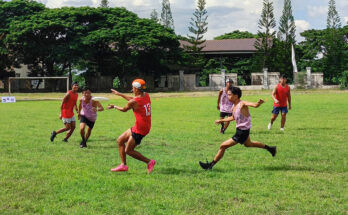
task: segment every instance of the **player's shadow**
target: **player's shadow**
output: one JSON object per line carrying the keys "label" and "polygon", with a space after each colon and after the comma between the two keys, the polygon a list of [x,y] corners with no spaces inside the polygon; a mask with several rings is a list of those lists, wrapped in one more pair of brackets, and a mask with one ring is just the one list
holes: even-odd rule
{"label": "player's shadow", "polygon": [[[162,168],[158,170],[159,175],[160,174],[169,175],[195,175],[204,173],[208,173],[212,171],[208,170],[204,170],[199,167],[196,168],[198,169],[184,168],[177,168],[171,167],[173,168]],[[226,172],[226,170],[217,168],[217,169],[212,170],[215,172]]]}
{"label": "player's shadow", "polygon": [[313,168],[305,166],[294,166],[286,165],[283,165],[279,166],[267,166],[263,168],[264,170],[271,171],[316,171]]}

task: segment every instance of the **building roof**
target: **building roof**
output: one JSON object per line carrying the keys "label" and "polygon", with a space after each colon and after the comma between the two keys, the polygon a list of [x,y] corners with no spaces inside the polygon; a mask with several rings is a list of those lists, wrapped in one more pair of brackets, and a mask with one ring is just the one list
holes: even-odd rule
{"label": "building roof", "polygon": [[[254,48],[254,44],[256,40],[255,38],[250,38],[252,39],[236,39],[214,40],[207,40],[201,45],[206,46],[201,51],[205,54],[241,54],[245,53],[249,54],[254,53],[257,51],[255,47]],[[189,46],[189,42],[180,40],[180,47],[184,48],[184,45]]]}

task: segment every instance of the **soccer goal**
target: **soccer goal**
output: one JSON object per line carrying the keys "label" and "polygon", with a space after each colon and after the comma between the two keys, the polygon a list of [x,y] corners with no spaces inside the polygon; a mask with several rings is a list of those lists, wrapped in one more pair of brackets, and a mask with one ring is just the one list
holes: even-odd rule
{"label": "soccer goal", "polygon": [[9,95],[14,92],[67,92],[69,89],[69,77],[9,77],[8,82],[8,91]]}

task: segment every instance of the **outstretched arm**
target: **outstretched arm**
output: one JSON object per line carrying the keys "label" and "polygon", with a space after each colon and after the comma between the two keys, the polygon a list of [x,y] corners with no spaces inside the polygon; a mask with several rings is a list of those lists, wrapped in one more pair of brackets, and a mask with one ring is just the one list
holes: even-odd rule
{"label": "outstretched arm", "polygon": [[221,122],[227,122],[234,121],[235,120],[233,116],[231,116],[223,119],[215,120],[215,124],[221,124]]}
{"label": "outstretched arm", "polygon": [[116,109],[122,112],[126,112],[131,109],[133,108],[137,108],[136,107],[137,104],[135,100],[129,100],[129,101],[123,108],[115,105],[111,104],[108,105],[107,109]]}
{"label": "outstretched arm", "polygon": [[111,89],[112,93],[118,96],[122,96],[121,97],[128,101],[132,99],[133,99],[133,97],[125,95],[113,89]]}
{"label": "outstretched arm", "polygon": [[264,103],[264,100],[260,99],[259,98],[258,102],[254,103],[253,102],[243,101],[241,105],[241,108],[246,107],[252,107],[257,108],[262,104]]}

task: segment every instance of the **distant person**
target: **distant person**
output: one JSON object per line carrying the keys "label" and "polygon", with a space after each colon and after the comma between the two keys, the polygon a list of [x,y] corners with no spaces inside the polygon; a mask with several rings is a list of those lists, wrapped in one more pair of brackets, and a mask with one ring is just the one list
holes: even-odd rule
{"label": "distant person", "polygon": [[52,143],[57,134],[64,132],[68,131],[67,132],[66,136],[63,141],[68,142],[69,137],[70,137],[75,129],[76,126],[74,114],[74,107],[77,113],[78,111],[76,104],[78,97],[78,91],[79,87],[77,82],[73,82],[72,85],[72,90],[69,90],[65,95],[62,102],[61,107],[61,112],[59,116],[59,119],[61,119],[66,127],[60,129],[57,131],[52,131],[50,139]]}
{"label": "distant person", "polygon": [[[217,108],[220,112],[220,119],[225,119],[223,118],[228,117],[232,116],[232,108],[233,104],[229,101],[228,97],[227,92],[230,86],[233,86],[233,80],[230,78],[226,80],[225,84],[225,88],[222,88],[219,92],[217,103]],[[224,134],[225,131],[229,125],[230,122],[221,122],[221,126],[220,133]]]}
{"label": "distant person", "polygon": [[[128,110],[132,109],[136,120],[135,124],[132,128],[128,129],[122,134],[118,137],[117,141],[118,145],[119,153],[121,160],[121,164],[114,168],[110,170],[114,172],[128,171],[128,167],[126,161],[126,154],[134,158],[147,164],[147,169],[148,173],[152,172],[156,163],[156,160],[151,160],[147,158],[137,151],[133,150],[141,143],[142,138],[143,138],[150,132],[151,126],[151,102],[148,93],[144,92],[145,86],[145,81],[141,79],[137,79],[132,82],[132,90],[134,94],[134,97],[129,96],[122,94],[117,91],[112,89],[112,93],[123,98],[129,102],[123,107],[124,108],[110,104],[107,109],[116,109],[123,112],[127,112]],[[125,142],[127,144],[125,147]]]}
{"label": "distant person", "polygon": [[[83,91],[83,96],[80,100],[79,106],[78,117],[80,121],[80,132],[82,140],[80,144],[81,149],[82,148],[87,147],[87,142],[90,136],[96,120],[97,118],[97,112],[99,111],[103,111],[104,109],[102,105],[101,105],[99,101],[94,101],[90,89],[86,87]],[[86,125],[88,126],[87,132],[85,135],[85,129]]]}
{"label": "distant person", "polygon": [[285,82],[287,82],[287,78],[285,75],[281,75],[279,83],[275,86],[272,92],[272,97],[274,101],[271,120],[269,124],[268,125],[268,130],[271,130],[273,123],[276,119],[280,111],[282,117],[281,122],[281,126],[280,130],[284,132],[284,128],[286,120],[286,116],[288,112],[287,103],[287,101],[289,106],[289,110],[291,110],[291,97],[290,88],[288,84]]}
{"label": "distant person", "polygon": [[272,156],[276,156],[276,147],[266,145],[260,142],[255,141],[251,141],[249,136],[251,125],[251,118],[248,107],[254,107],[256,108],[265,102],[261,99],[256,103],[245,101],[240,100],[242,93],[239,87],[230,87],[228,91],[228,96],[229,100],[233,103],[233,107],[232,116],[224,119],[216,120],[215,123],[218,124],[222,122],[227,122],[235,120],[236,122],[236,133],[232,138],[227,140],[221,144],[218,152],[214,158],[212,162],[208,162],[204,163],[200,161],[199,163],[202,168],[206,170],[212,169],[215,164],[219,162],[220,159],[224,156],[225,150],[237,144],[238,143],[242,144],[246,147],[253,147],[265,149],[270,152]]}

